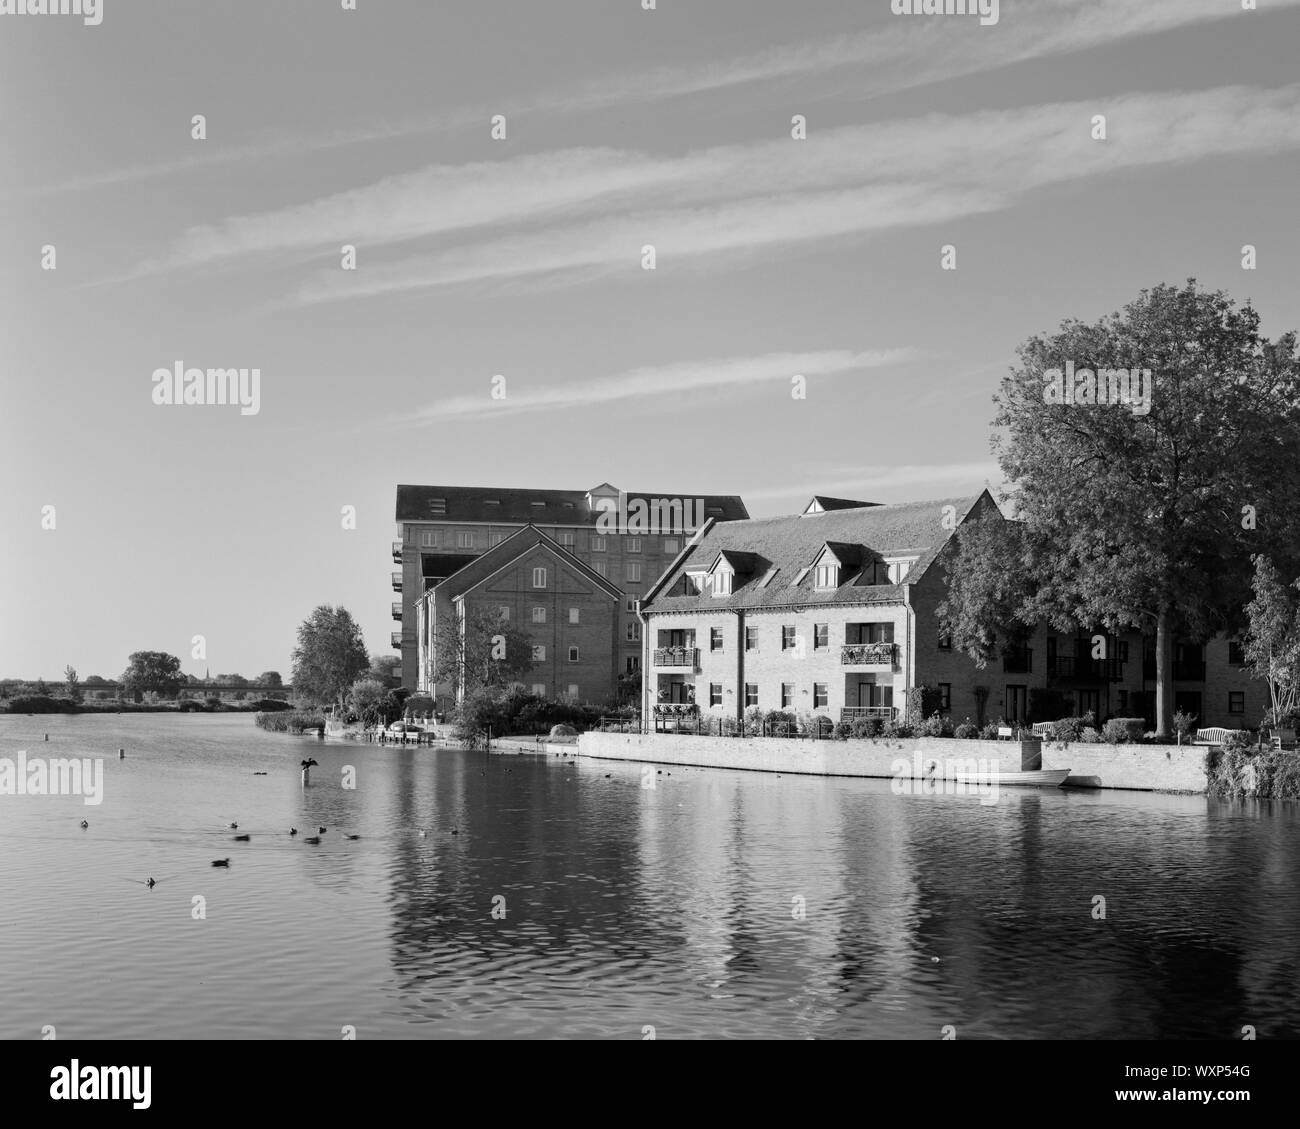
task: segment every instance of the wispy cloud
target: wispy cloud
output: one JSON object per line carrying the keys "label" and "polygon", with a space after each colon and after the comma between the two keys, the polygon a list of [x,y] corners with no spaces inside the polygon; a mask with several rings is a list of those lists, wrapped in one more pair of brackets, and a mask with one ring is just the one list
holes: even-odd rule
{"label": "wispy cloud", "polygon": [[805,500],[815,493],[869,501],[881,501],[872,492],[903,490],[910,499],[917,497],[918,489],[934,491],[935,496],[955,496],[938,488],[946,486],[958,494],[976,493],[985,488],[986,480],[995,494],[1003,476],[995,461],[936,464],[865,465],[858,467],[843,467],[819,474],[803,468],[797,471],[803,484],[793,487],[788,481],[768,487],[746,487],[744,494],[747,504],[769,501]]}
{"label": "wispy cloud", "polygon": [[[511,114],[581,114],[615,109],[621,106],[731,90],[739,86],[802,79],[805,97],[816,98],[807,81],[855,67],[854,89],[858,97],[872,97],[981,73],[1032,59],[1064,55],[1135,37],[1231,18],[1258,18],[1265,13],[1242,13],[1234,3],[1217,0],[1002,0],[1001,20],[994,30],[979,27],[976,21],[914,19],[884,15],[871,29],[781,46],[703,64],[679,65],[599,76],[567,88],[511,101],[503,97],[500,110]],[[76,191],[207,169],[223,165],[295,158],[337,148],[383,142],[415,135],[482,126],[482,107],[466,107],[311,136],[269,138],[238,146],[211,148],[182,158],[123,167],[31,189],[39,192]],[[1269,11],[1300,6],[1300,0],[1268,0]]]}
{"label": "wispy cloud", "polygon": [[[905,347],[875,351],[830,350],[765,354],[637,368],[606,377],[542,386],[522,377],[507,378],[505,398],[491,399],[491,385],[485,376],[482,394],[452,397],[426,405],[391,422],[400,426],[427,426],[461,419],[583,409],[636,399],[654,399],[666,403],[676,393],[695,393],[774,380],[789,385],[793,375],[803,375],[811,381],[909,362],[920,355],[917,350]],[[679,397],[671,402],[681,404]]]}

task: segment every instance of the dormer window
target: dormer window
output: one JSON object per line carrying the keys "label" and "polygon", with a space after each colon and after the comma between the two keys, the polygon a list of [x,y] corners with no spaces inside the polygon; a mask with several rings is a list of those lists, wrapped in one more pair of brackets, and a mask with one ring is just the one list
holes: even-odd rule
{"label": "dormer window", "polygon": [[839,567],[832,563],[818,565],[815,571],[815,587],[822,589],[835,588],[839,586]]}
{"label": "dormer window", "polygon": [[685,591],[687,595],[701,594],[708,586],[708,577],[706,573],[702,572],[691,572],[686,574],[685,585]]}
{"label": "dormer window", "polygon": [[713,575],[712,589],[715,596],[728,596],[732,594],[734,573],[729,570],[720,570]]}

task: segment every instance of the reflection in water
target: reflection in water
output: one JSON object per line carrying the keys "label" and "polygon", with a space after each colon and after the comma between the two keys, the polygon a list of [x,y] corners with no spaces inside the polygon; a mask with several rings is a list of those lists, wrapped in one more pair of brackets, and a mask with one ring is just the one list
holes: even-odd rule
{"label": "reflection in water", "polygon": [[[1004,789],[991,807],[974,796],[894,796],[887,783],[665,767],[643,788],[641,766],[559,758],[341,745],[260,733],[243,717],[8,719],[0,723],[0,756],[33,746],[31,726],[51,732],[51,755],[93,755],[126,744],[130,757],[106,762],[105,800],[82,833],[79,799],[0,798],[1,1037],[30,1037],[49,1022],[64,1036],[336,1038],[344,1023],[364,1037],[639,1037],[651,1025],[657,1037],[937,1039],[948,1024],[963,1038],[1237,1038],[1248,1023],[1264,1038],[1296,1037],[1300,1000],[1297,806],[1142,794]],[[321,763],[304,789],[296,768],[305,748]],[[300,840],[320,824],[329,828],[316,847]],[[152,892],[139,883],[150,872],[169,877]],[[342,787],[344,765],[356,767],[357,788]],[[206,918],[191,916],[192,896],[206,898]],[[209,870],[209,859],[229,855],[230,872]],[[252,839],[231,843],[229,821]]]}

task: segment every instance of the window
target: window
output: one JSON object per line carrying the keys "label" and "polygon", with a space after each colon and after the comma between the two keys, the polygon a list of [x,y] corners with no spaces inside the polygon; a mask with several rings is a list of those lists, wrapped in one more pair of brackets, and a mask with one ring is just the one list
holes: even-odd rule
{"label": "window", "polygon": [[578,646],[570,646],[568,649],[568,662],[576,662],[580,661],[580,651]]}
{"label": "window", "polygon": [[545,645],[533,645],[531,648],[531,656],[534,661],[545,661],[546,655],[546,649]]}
{"label": "window", "polygon": [[563,531],[558,533],[557,540],[560,545],[567,549],[572,550],[574,546],[574,533],[571,531]]}
{"label": "window", "polygon": [[578,684],[569,684],[567,691],[569,697],[575,699],[579,697],[579,688]]}
{"label": "window", "polygon": [[720,707],[722,704],[722,684],[716,683],[709,683],[709,703],[710,707]]}
{"label": "window", "polygon": [[590,539],[590,550],[593,552],[606,552],[606,540],[604,536],[596,535],[592,535]]}
{"label": "window", "polygon": [[629,614],[635,614],[636,610],[636,597],[629,597],[625,599],[625,612]]}
{"label": "window", "polygon": [[602,577],[607,577],[607,562],[602,560],[593,562],[591,566],[596,573]]}
{"label": "window", "polygon": [[828,624],[814,624],[814,650],[819,650],[828,649],[829,645],[829,628]]}
{"label": "window", "polygon": [[569,624],[578,624],[580,621],[580,609],[575,607],[569,607]]}
{"label": "window", "polygon": [[541,697],[545,695],[546,688],[544,684],[537,683],[539,684],[532,684],[532,695]]}
{"label": "window", "polygon": [[437,547],[437,531],[425,531],[420,534],[420,543],[421,547]]}
{"label": "window", "polygon": [[484,499],[483,504],[486,506],[500,506],[500,499]]}
{"label": "window", "polygon": [[1230,691],[1228,695],[1228,710],[1229,714],[1245,714],[1245,696],[1244,691]]}
{"label": "window", "polygon": [[547,571],[545,567],[534,567],[532,571],[532,582],[534,588],[545,588],[547,584]]}
{"label": "window", "polygon": [[814,708],[824,708],[828,707],[828,683],[814,683],[813,691],[814,703],[813,701]]}
{"label": "window", "polygon": [[689,595],[699,594],[703,592],[708,585],[708,577],[706,573],[696,572],[689,572],[686,576],[684,587],[684,594]]}
{"label": "window", "polygon": [[838,566],[831,564],[817,566],[815,577],[815,587],[820,588],[830,588],[837,587],[839,583],[839,571]]}
{"label": "window", "polygon": [[457,535],[457,547],[462,548],[472,548],[474,545],[474,536],[472,531],[459,531]]}
{"label": "window", "polygon": [[946,713],[951,710],[951,684],[945,683],[938,683],[939,703],[939,710]]}
{"label": "window", "polygon": [[665,539],[663,544],[664,552],[667,553],[675,554],[679,552],[679,539]]}
{"label": "window", "polygon": [[543,501],[532,501],[530,504],[532,508],[536,509],[545,508],[547,502]]}
{"label": "window", "polygon": [[723,630],[720,628],[710,628],[710,652],[720,652],[724,649],[723,638]]}
{"label": "window", "polygon": [[1236,640],[1229,641],[1228,648],[1228,663],[1232,665],[1244,665],[1245,661],[1244,650],[1242,643]]}
{"label": "window", "polygon": [[531,610],[531,618],[533,623],[546,623],[546,606],[533,606]]}
{"label": "window", "polygon": [[626,637],[628,642],[639,642],[641,638],[641,626],[640,622],[635,620],[627,622],[626,631]]}
{"label": "window", "polygon": [[499,606],[499,618],[505,620],[509,620],[510,616],[510,606]]}
{"label": "window", "polygon": [[793,683],[781,683],[781,708],[788,708],[794,704],[795,686]]}
{"label": "window", "polygon": [[628,537],[626,544],[626,551],[629,553],[641,553],[641,542],[639,537]]}
{"label": "window", "polygon": [[952,647],[951,636],[949,632],[944,631],[939,634],[938,639],[938,649],[942,651],[951,651]]}
{"label": "window", "polygon": [[900,583],[908,574],[910,570],[912,561],[897,561],[889,563],[888,569],[889,583],[895,584]]}
{"label": "window", "polygon": [[626,571],[626,579],[630,582],[639,582],[641,579],[641,566],[640,562],[627,562]]}
{"label": "window", "polygon": [[782,642],[781,646],[783,651],[795,649],[795,626],[791,625],[782,625]]}
{"label": "window", "polygon": [[504,541],[506,537],[505,533],[495,532],[489,534],[489,547],[494,547]]}
{"label": "window", "polygon": [[745,630],[745,651],[754,651],[758,649],[758,629],[754,627],[747,627]]}
{"label": "window", "polygon": [[758,706],[758,685],[753,683],[745,683],[745,704],[746,708]]}
{"label": "window", "polygon": [[631,655],[626,657],[625,669],[628,674],[637,673],[640,669],[640,656],[636,655]]}
{"label": "window", "polygon": [[723,596],[732,594],[732,585],[734,573],[728,570],[715,573],[713,577],[712,588],[714,596]]}

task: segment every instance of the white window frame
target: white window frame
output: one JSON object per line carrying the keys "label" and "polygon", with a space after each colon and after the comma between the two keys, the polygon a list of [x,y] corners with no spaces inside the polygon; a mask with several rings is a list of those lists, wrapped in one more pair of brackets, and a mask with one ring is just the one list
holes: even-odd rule
{"label": "white window frame", "polygon": [[569,607],[569,624],[579,624],[580,620],[580,609],[576,607]]}
{"label": "white window frame", "polygon": [[626,564],[626,580],[630,583],[639,583],[641,580],[641,562],[637,561],[628,561]]}
{"label": "white window frame", "polygon": [[576,645],[570,645],[568,648],[568,662],[575,663],[580,661],[580,648]]}
{"label": "white window frame", "polygon": [[535,566],[532,570],[532,587],[535,589],[545,589],[547,586],[547,569],[543,566]]}
{"label": "white window frame", "polygon": [[547,622],[546,610],[546,606],[533,605],[531,609],[531,622],[536,623],[543,624]]}
{"label": "white window frame", "polygon": [[474,548],[474,536],[473,531],[462,530],[457,532],[457,548]]}

